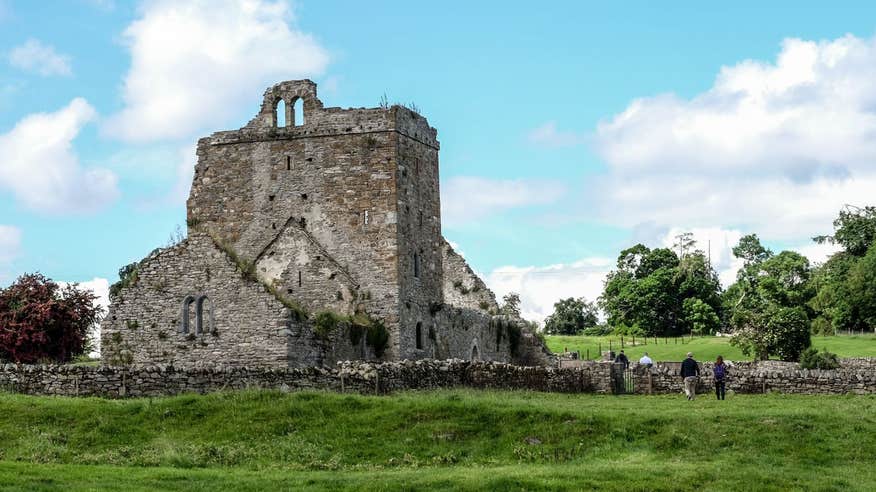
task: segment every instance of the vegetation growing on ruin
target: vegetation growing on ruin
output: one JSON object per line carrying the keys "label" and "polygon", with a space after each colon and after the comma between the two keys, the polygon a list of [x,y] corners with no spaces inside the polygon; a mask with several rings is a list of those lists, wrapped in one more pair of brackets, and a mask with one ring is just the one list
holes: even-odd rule
{"label": "vegetation growing on ruin", "polygon": [[704,397],[690,403],[675,395],[627,397],[463,390],[409,392],[386,397],[311,392],[291,393],[256,391],[114,401],[91,398],[55,398],[0,394],[4,417],[0,423],[0,482],[11,489],[62,490],[261,490],[286,488],[368,490],[412,489],[475,490],[703,490],[873,490],[876,486],[876,433],[866,432],[876,424],[876,396],[732,395],[722,402]]}
{"label": "vegetation growing on ruin", "polygon": [[118,272],[120,280],[112,284],[109,289],[109,295],[112,297],[118,297],[122,289],[136,285],[138,281],[139,271],[139,261],[123,266]]}
{"label": "vegetation growing on ruin", "polygon": [[209,234],[216,247],[225,253],[235,266],[245,280],[254,281],[261,285],[275,298],[285,307],[289,309],[292,315],[296,320],[301,321],[308,319],[309,314],[298,302],[288,298],[281,293],[272,285],[261,280],[256,274],[255,263],[251,260],[242,257],[228,244],[223,241],[219,237],[212,233]]}

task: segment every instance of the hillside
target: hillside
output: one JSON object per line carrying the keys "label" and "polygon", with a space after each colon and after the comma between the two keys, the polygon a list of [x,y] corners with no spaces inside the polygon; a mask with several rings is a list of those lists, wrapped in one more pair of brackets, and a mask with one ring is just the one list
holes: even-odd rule
{"label": "hillside", "polygon": [[0,395],[0,485],[7,489],[80,490],[99,488],[122,490],[311,489],[536,489],[540,488],[673,489],[731,489],[757,487],[776,490],[807,488],[876,489],[876,432],[876,397],[819,397],[768,395],[734,395],[722,403],[705,397],[690,403],[678,397],[629,397],[456,390],[406,393],[388,397],[311,393],[249,392],[120,401]]}

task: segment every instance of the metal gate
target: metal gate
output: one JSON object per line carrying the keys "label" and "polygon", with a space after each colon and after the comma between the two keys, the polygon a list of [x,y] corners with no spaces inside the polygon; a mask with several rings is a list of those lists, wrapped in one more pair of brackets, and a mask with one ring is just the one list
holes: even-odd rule
{"label": "metal gate", "polygon": [[613,363],[611,366],[611,377],[613,393],[617,395],[628,394],[634,394],[635,392],[633,368],[627,367],[622,363]]}

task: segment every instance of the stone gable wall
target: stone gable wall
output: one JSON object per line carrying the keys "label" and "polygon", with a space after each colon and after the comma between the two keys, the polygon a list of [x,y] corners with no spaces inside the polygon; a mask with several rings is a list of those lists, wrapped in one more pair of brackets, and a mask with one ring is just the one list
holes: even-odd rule
{"label": "stone gable wall", "polygon": [[446,240],[442,237],[441,250],[441,260],[443,264],[444,277],[442,286],[444,302],[451,305],[487,312],[498,312],[499,307],[495,295],[473,271],[462,256],[454,250]]}
{"label": "stone gable wall", "polygon": [[[244,279],[237,267],[225,253],[216,247],[211,238],[204,234],[195,234],[176,246],[157,252],[140,263],[136,282],[121,291],[120,295],[112,299],[110,310],[102,325],[102,350],[104,359],[115,363],[192,365],[197,364],[250,364],[285,368],[289,363],[307,365],[319,364],[318,353],[310,328],[292,321],[289,309],[284,306],[258,282]],[[206,294],[203,333],[196,333],[196,302],[189,306],[189,333],[181,333],[184,300],[189,296],[196,298]]]}

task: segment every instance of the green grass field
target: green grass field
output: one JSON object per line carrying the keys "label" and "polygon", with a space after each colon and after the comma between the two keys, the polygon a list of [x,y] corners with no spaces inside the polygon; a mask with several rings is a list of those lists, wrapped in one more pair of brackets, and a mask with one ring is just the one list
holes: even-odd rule
{"label": "green grass field", "polygon": [[376,397],[322,393],[247,392],[120,401],[0,395],[0,489],[13,490],[505,490],[590,489],[621,490],[876,490],[876,396],[731,395],[721,403],[705,396],[691,403],[678,396],[626,397],[462,390],[445,390]]}
{"label": "green grass field", "polygon": [[[719,355],[723,355],[726,360],[750,360],[750,357],[745,357],[739,349],[729,344],[729,337],[707,337],[658,339],[656,345],[653,338],[647,341],[637,337],[635,346],[631,337],[624,337],[623,349],[631,360],[638,360],[644,352],[648,352],[652,359],[659,361],[682,361],[689,350],[698,360],[705,361],[713,360]],[[812,345],[819,349],[826,349],[843,357],[876,357],[876,335],[842,335],[840,336],[812,337]],[[580,350],[582,358],[587,357],[588,350],[591,359],[595,359],[600,349],[607,351],[611,341],[611,348],[617,353],[621,347],[621,340],[619,336],[601,337],[573,336],[545,336],[549,349],[556,353],[562,353],[565,347],[570,351]]]}

